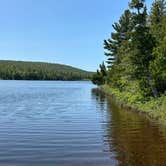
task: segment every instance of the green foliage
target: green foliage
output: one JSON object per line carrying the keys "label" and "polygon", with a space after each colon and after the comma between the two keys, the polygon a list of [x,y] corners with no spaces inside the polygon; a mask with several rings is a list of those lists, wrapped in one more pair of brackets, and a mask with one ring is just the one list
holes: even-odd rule
{"label": "green foliage", "polygon": [[165,92],[166,88],[166,79],[165,75],[166,71],[165,55],[166,41],[166,19],[165,4],[164,0],[155,0],[152,6],[151,11],[149,16],[147,13],[146,5],[144,0],[132,0],[129,4],[130,10],[125,10],[123,14],[120,18],[118,22],[113,24],[114,31],[115,32],[111,33],[111,38],[107,40],[104,40],[104,44],[105,54],[107,58],[108,67],[107,76],[104,75],[102,80],[102,74],[99,72],[94,76],[96,80],[100,80],[98,85],[102,85],[104,81],[111,86],[117,88],[122,92],[130,82],[136,81],[139,85],[142,95],[147,98],[154,97],[159,97],[159,95]]}
{"label": "green foliage", "polygon": [[106,50],[105,54],[108,58],[107,63],[108,63],[108,67],[111,67],[114,63],[119,64],[121,60],[120,56],[119,58],[118,50],[121,45],[122,42],[125,41],[129,40],[130,32],[132,28],[132,24],[131,21],[132,15],[130,11],[129,10],[125,10],[124,14],[123,14],[118,22],[113,24],[112,27],[113,27],[115,32],[111,33],[111,38],[107,40],[104,40],[104,49]]}
{"label": "green foliage", "polygon": [[151,70],[153,75],[154,81],[157,87],[160,92],[160,93],[164,93],[164,92],[166,89],[166,37],[160,44],[157,48],[155,48],[153,52],[153,57],[154,55],[155,59],[151,64]]}
{"label": "green foliage", "polygon": [[101,85],[105,84],[107,75],[107,70],[105,66],[104,62],[101,64],[100,64],[99,68],[100,66],[100,70],[97,70],[97,72],[93,74],[92,78],[92,82],[97,85]]}
{"label": "green foliage", "polygon": [[132,0],[129,4],[130,8],[133,8],[131,9],[136,8],[138,10],[140,10],[144,5],[145,0]]}
{"label": "green foliage", "polygon": [[[144,113],[150,117],[157,119],[162,123],[163,121],[165,124],[166,120],[166,93],[161,95],[162,96],[157,99],[155,98],[148,99],[150,100],[145,100],[144,96],[142,96],[138,89],[139,89],[136,85],[135,91],[134,88],[128,89],[127,93],[126,91],[124,91],[122,92],[115,88],[111,88],[110,86],[106,85],[105,85],[101,87],[104,91],[112,95],[117,103],[117,104],[125,106]],[[134,82],[135,86],[137,83],[135,84]]]}
{"label": "green foliage", "polygon": [[111,94],[117,98],[115,99],[121,103],[141,111],[148,112],[150,116],[156,117],[160,119],[166,119],[166,15],[165,0],[155,0],[153,4],[149,15],[148,16],[146,6],[144,0],[131,0],[131,3],[129,3],[130,10],[125,10],[124,14],[120,18],[118,22],[113,25],[114,31],[111,35],[111,38],[107,40],[104,40],[104,49],[106,50],[105,54],[107,57],[108,68],[106,76],[102,76],[102,74],[98,71],[100,80],[103,80],[102,85],[105,81],[106,85],[102,86],[106,92]]}
{"label": "green foliage", "polygon": [[77,80],[90,79],[92,74],[92,73],[69,66],[58,64],[45,63],[37,62],[30,62],[10,61],[5,61],[1,60],[0,63],[0,79],[4,79],[9,80],[7,79],[14,80]]}
{"label": "green foliage", "polygon": [[105,82],[102,75],[101,74],[97,69],[97,71],[94,75],[93,73],[92,80],[92,82],[97,85],[103,85]]}
{"label": "green foliage", "polygon": [[155,39],[157,44],[159,44],[163,39],[165,35],[166,37],[166,28],[165,24],[166,20],[164,19],[166,19],[165,15],[166,13],[165,8],[165,4],[164,0],[155,0],[155,1],[152,5],[151,11],[149,17],[149,23],[151,32]]}
{"label": "green foliage", "polygon": [[159,24],[163,21],[165,13],[165,4],[164,0],[155,0],[155,1],[152,5],[151,11],[150,14],[150,20],[151,26],[155,26]]}

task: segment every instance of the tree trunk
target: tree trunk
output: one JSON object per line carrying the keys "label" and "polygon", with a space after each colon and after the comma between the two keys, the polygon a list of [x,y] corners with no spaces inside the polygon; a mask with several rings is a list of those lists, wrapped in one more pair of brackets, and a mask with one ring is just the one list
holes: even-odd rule
{"label": "tree trunk", "polygon": [[154,97],[157,98],[159,97],[159,94],[156,87],[152,82],[152,76],[150,71],[149,70],[148,68],[147,72],[148,70],[148,81],[152,91]]}

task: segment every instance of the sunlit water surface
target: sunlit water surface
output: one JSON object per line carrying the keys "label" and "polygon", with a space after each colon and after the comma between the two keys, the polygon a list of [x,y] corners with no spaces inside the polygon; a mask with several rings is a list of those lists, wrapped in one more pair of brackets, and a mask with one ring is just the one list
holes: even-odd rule
{"label": "sunlit water surface", "polygon": [[78,82],[46,81],[0,81],[0,165],[5,166],[115,166],[166,166],[166,129],[155,122],[151,122],[144,117],[130,111],[119,110],[110,99],[96,90],[94,85],[87,81]]}

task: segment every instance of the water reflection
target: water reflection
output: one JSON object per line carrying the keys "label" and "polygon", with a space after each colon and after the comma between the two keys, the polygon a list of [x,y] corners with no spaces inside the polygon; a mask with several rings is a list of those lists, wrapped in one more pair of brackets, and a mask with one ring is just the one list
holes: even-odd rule
{"label": "water reflection", "polygon": [[166,166],[166,131],[164,127],[159,125],[155,121],[153,122],[150,121],[145,117],[134,112],[119,109],[109,97],[107,97],[96,89],[92,89],[92,96],[100,106],[100,110],[104,112],[105,116],[108,116],[105,120],[105,140],[109,145],[110,154],[112,159],[112,154],[115,154],[115,158],[118,162],[118,166]]}
{"label": "water reflection", "polygon": [[99,106],[101,110],[103,110],[102,114],[103,112],[104,114],[107,109],[107,100],[105,94],[101,92],[98,88],[93,88],[92,91],[91,95],[92,93],[92,100],[95,101],[96,101],[96,106]]}
{"label": "water reflection", "polygon": [[136,113],[129,111],[119,110],[114,104],[111,99],[107,98],[103,93],[95,89],[91,90],[94,86],[89,82],[61,82],[57,81],[53,82],[47,81],[0,81],[0,165],[5,166],[55,166],[107,166],[145,166],[166,165],[166,134],[165,129],[160,126],[155,122],[150,122],[144,117],[140,116]]}

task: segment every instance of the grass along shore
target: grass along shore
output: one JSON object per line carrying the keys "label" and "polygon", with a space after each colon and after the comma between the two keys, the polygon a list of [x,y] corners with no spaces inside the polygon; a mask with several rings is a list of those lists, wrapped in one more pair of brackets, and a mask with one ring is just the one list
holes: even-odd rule
{"label": "grass along shore", "polygon": [[134,93],[134,94],[129,91],[123,91],[121,92],[120,90],[113,88],[108,85],[104,85],[100,86],[101,91],[102,91],[106,94],[112,97],[115,101],[118,106],[126,109],[129,110],[137,111],[141,113],[145,114],[149,117],[155,119],[161,123],[162,123],[166,124],[166,94],[164,94],[160,97],[156,99],[157,98],[151,98],[151,99],[147,101],[142,98],[136,93]]}

